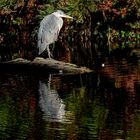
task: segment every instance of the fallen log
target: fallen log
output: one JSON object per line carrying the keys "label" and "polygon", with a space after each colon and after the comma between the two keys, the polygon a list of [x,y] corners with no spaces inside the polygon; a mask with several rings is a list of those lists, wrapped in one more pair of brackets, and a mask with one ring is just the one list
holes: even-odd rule
{"label": "fallen log", "polygon": [[32,61],[21,58],[19,58],[9,61],[5,62],[1,62],[0,65],[1,69],[5,70],[9,70],[13,69],[15,70],[19,70],[19,69],[24,71],[27,70],[25,71],[31,70],[29,71],[45,70],[45,72],[51,73],[49,72],[66,73],[71,73],[76,74],[89,73],[94,71],[90,69],[85,67],[80,67],[74,64],[68,63],[66,63],[62,61],[58,61],[53,59],[48,59],[50,58],[45,59],[40,57],[37,57]]}

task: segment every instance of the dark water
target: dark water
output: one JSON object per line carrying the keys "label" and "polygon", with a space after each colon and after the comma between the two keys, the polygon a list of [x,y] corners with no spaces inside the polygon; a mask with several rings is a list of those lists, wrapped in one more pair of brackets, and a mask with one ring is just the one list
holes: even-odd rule
{"label": "dark water", "polygon": [[0,76],[0,139],[3,140],[49,140],[111,140],[119,139],[130,140],[140,140],[140,68],[138,64],[128,63],[124,60],[123,61],[104,65],[106,66],[99,72],[90,74],[78,75],[56,75],[52,74],[48,75],[42,74],[12,73],[1,73]]}

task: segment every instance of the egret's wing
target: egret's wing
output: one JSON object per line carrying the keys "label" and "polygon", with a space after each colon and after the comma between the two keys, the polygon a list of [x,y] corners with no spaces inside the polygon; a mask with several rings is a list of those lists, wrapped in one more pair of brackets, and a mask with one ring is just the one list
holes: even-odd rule
{"label": "egret's wing", "polygon": [[56,41],[58,34],[60,30],[60,24],[63,24],[60,22],[63,22],[61,18],[60,19],[55,16],[52,14],[48,16],[44,19],[43,23],[44,21],[43,25],[42,36],[42,42],[45,41],[50,44],[54,42],[55,41]]}
{"label": "egret's wing", "polygon": [[40,52],[45,50],[47,45],[48,45],[56,41],[60,30],[63,24],[63,20],[61,18],[57,18],[55,15],[51,14],[52,15],[49,15],[45,17],[44,18],[41,22],[40,25],[38,36],[38,47],[39,47],[41,51]]}

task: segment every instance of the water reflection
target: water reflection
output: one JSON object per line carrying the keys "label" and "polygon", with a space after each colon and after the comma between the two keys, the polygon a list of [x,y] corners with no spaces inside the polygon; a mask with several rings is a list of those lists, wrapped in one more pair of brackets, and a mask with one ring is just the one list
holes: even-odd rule
{"label": "water reflection", "polygon": [[78,75],[49,75],[45,74],[39,75],[37,74],[31,75],[24,73],[12,74],[4,73],[0,73],[0,139],[4,140],[8,139],[21,140],[29,139],[38,140],[88,140],[114,140],[118,139],[131,140],[140,140],[140,74],[139,67],[133,64],[129,64],[125,61],[121,61],[121,63],[115,62],[109,64],[105,63],[103,70],[98,73]]}
{"label": "water reflection", "polygon": [[44,117],[42,117],[48,121],[51,121],[58,122],[56,121],[63,122],[64,117],[65,113],[65,106],[62,99],[59,96],[56,90],[55,89],[51,89],[51,75],[50,73],[48,80],[48,82],[46,83],[42,81],[39,81],[39,96],[40,94],[39,100],[39,104],[41,109],[44,114]]}
{"label": "water reflection", "polygon": [[[35,117],[37,108],[37,98],[36,93],[37,93],[35,89],[36,89],[35,84],[36,86],[36,81],[33,77],[24,75],[25,76],[18,74],[1,74],[0,77],[0,124],[0,139],[3,140],[12,139],[16,140],[21,139],[25,139],[29,137],[30,137],[31,134],[35,125],[33,122],[35,121]],[[30,83],[33,79],[34,83]]]}

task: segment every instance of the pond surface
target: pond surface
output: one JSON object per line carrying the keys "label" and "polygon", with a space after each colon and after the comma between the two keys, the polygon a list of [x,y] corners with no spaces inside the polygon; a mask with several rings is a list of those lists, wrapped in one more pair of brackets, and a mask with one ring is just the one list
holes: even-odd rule
{"label": "pond surface", "polygon": [[128,64],[125,60],[120,62],[104,64],[105,66],[101,72],[96,72],[91,74],[75,75],[50,74],[46,75],[34,73],[35,74],[19,73],[0,73],[0,139],[3,140],[49,140],[111,140],[119,139],[130,140],[140,140],[140,69],[139,65],[130,63]]}

